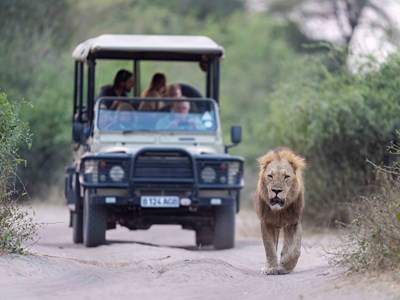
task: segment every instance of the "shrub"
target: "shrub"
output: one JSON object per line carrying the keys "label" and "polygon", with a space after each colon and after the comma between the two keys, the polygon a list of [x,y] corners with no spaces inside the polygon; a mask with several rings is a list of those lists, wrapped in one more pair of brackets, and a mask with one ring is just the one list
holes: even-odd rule
{"label": "shrub", "polygon": [[30,206],[22,206],[16,202],[2,197],[0,201],[0,255],[7,253],[25,254],[30,245],[34,243],[36,239],[38,229],[40,225],[33,220],[34,212]]}
{"label": "shrub", "polygon": [[[26,168],[19,168],[19,175],[22,179],[26,187],[27,192],[33,197],[37,197],[48,196],[49,186],[55,186],[60,185],[63,180],[63,173],[65,165],[70,161],[71,129],[72,108],[70,96],[71,86],[64,84],[73,78],[71,68],[72,64],[66,65],[58,63],[56,67],[53,65],[49,67],[41,67],[41,72],[36,76],[37,90],[33,89],[31,95],[34,106],[30,107],[24,106],[20,113],[21,119],[28,124],[32,133],[32,146],[29,150],[25,148],[21,149],[20,153],[28,162]],[[41,88],[51,82],[51,88],[43,88]],[[56,68],[60,68],[59,72]]]}
{"label": "shrub", "polygon": [[38,224],[35,223],[26,207],[20,205],[14,199],[16,196],[14,188],[16,177],[17,179],[16,170],[17,165],[25,161],[19,156],[17,146],[21,141],[30,144],[30,135],[26,124],[20,121],[17,116],[18,104],[8,101],[6,94],[0,92],[0,254],[9,253],[24,253],[28,242],[33,242],[35,237]]}
{"label": "shrub", "polygon": [[325,66],[317,60],[311,59],[289,78],[287,84],[282,84],[271,97],[268,116],[264,124],[263,134],[272,147],[283,145],[291,147],[306,157],[308,164],[306,172],[306,200],[307,204],[306,215],[314,224],[325,225],[333,225],[335,220],[349,222],[349,200],[359,195],[368,195],[375,187],[373,167],[366,163],[367,159],[379,163],[388,161],[385,146],[396,139],[395,132],[399,126],[400,104],[398,100],[400,96],[400,55],[393,55],[387,62],[378,68],[354,74],[345,67],[334,72],[329,72]]}
{"label": "shrub", "polygon": [[[380,272],[381,271],[397,271],[400,264],[400,250],[399,246],[400,238],[400,163],[395,163],[391,168],[379,168],[378,174],[380,181],[380,187],[375,194],[367,198],[363,196],[353,204],[355,214],[355,218],[349,225],[345,225],[345,236],[348,241],[334,256],[333,262],[344,266],[350,273],[368,271]],[[400,155],[400,146],[394,146],[393,149],[397,155]]]}
{"label": "shrub", "polygon": [[[65,90],[69,91],[66,97],[70,98],[71,90],[68,85],[68,81],[72,79],[72,71],[65,68],[61,61],[65,60],[62,54],[69,45],[71,35],[73,31],[72,27],[74,22],[69,22],[72,16],[70,0],[45,0],[35,3],[28,0],[1,0],[0,5],[0,35],[4,42],[0,44],[0,64],[2,68],[0,75],[1,88],[7,91],[8,95],[13,99],[26,98],[34,104],[34,108],[28,107],[26,115],[21,111],[20,118],[30,125],[31,131],[35,133],[34,144],[30,152],[22,150],[21,155],[30,162],[27,168],[20,168],[18,172],[32,196],[34,190],[29,188],[35,185],[35,192],[40,190],[37,186],[38,182],[48,182],[48,178],[55,178],[40,171],[44,168],[52,169],[55,164],[57,168],[61,160],[65,159],[70,139],[69,135],[67,144],[64,137],[67,130],[70,136],[69,127],[63,125],[71,122],[63,122],[66,118],[64,99]],[[70,61],[70,53],[68,53],[68,61]],[[68,73],[67,80],[64,76]]]}

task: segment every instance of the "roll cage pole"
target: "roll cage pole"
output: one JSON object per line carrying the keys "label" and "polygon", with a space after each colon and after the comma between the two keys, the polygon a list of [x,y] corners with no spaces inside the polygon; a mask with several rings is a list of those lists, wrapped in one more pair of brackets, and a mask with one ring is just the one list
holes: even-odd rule
{"label": "roll cage pole", "polygon": [[72,121],[74,121],[78,106],[77,108],[78,87],[78,63],[79,62],[75,61],[74,68],[74,81],[73,98],[73,108]]}
{"label": "roll cage pole", "polygon": [[206,88],[206,96],[209,98],[214,98],[219,105],[219,81],[220,73],[219,58],[215,58],[210,61],[208,65],[206,83],[207,81]]}
{"label": "roll cage pole", "polygon": [[94,104],[95,98],[94,100],[95,91],[94,93],[95,83],[95,67],[96,63],[93,59],[88,61],[88,105],[87,110],[88,120],[91,125],[93,121],[93,114]]}
{"label": "roll cage pole", "polygon": [[140,95],[140,75],[139,77],[140,71],[140,61],[138,60],[134,60],[133,70],[134,86],[134,95],[135,97],[139,97]]}
{"label": "roll cage pole", "polygon": [[78,70],[79,76],[78,82],[79,88],[78,96],[79,102],[78,107],[79,109],[78,116],[78,120],[81,124],[82,120],[82,115],[83,97],[83,91],[84,85],[83,81],[84,75],[84,64],[83,62],[79,62],[79,72]]}

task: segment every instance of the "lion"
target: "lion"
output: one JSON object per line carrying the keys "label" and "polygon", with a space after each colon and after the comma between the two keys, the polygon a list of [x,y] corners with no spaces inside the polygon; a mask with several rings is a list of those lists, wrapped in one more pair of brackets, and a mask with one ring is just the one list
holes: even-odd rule
{"label": "lion", "polygon": [[[261,224],[262,237],[266,254],[266,266],[261,270],[261,274],[270,275],[288,274],[295,268],[301,252],[301,242],[302,234],[301,219],[304,207],[304,187],[302,177],[302,170],[305,166],[305,159],[294,154],[290,149],[284,148],[278,148],[270,151],[265,155],[258,159],[260,166],[256,197],[254,199],[254,205]],[[277,252],[279,233],[282,228],[284,232],[284,238],[280,261],[278,265]]]}

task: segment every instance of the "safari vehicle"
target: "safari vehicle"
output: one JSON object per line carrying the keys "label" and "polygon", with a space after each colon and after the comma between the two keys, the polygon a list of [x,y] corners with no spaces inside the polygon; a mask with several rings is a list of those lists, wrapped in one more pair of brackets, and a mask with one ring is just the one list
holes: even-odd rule
{"label": "safari vehicle", "polygon": [[[106,230],[115,228],[117,224],[133,230],[147,229],[156,224],[179,224],[184,229],[195,230],[197,245],[213,245],[215,249],[225,249],[234,247],[235,215],[239,210],[239,197],[243,184],[243,158],[228,155],[228,149],[241,141],[241,127],[237,125],[231,126],[231,144],[223,145],[219,109],[219,88],[220,62],[224,49],[208,37],[200,36],[112,35],[103,35],[86,41],[77,46],[72,55],[75,61],[72,127],[73,161],[71,166],[66,169],[65,191],[73,229],[73,241],[91,247],[106,243]],[[178,63],[183,62],[200,69],[204,79],[202,91],[192,84],[180,83],[184,98],[140,98],[141,65],[149,61]],[[127,97],[104,97],[96,100],[96,68],[105,60],[130,61],[135,83],[134,94]],[[143,111],[138,108],[143,101],[161,104],[184,103],[191,106],[184,118],[168,109]],[[135,109],[128,111],[117,111],[110,108],[114,101],[126,103]],[[170,127],[168,121],[176,117],[177,121]]]}

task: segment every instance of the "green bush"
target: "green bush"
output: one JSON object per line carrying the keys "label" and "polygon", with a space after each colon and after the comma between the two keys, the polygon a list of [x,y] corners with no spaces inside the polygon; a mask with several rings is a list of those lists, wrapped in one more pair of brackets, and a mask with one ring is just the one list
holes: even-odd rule
{"label": "green bush", "polygon": [[33,242],[35,237],[38,224],[34,222],[30,213],[24,206],[17,203],[19,196],[15,191],[14,187],[17,176],[16,171],[17,165],[26,162],[19,156],[18,149],[18,145],[22,142],[30,144],[30,135],[26,124],[20,121],[18,117],[18,111],[19,105],[13,102],[8,101],[6,94],[0,92],[0,254],[9,253],[17,253],[21,254],[25,252],[25,248],[29,242]]}
{"label": "green bush", "polygon": [[[26,168],[20,168],[19,174],[23,181],[29,194],[36,197],[48,195],[48,191],[49,186],[60,186],[63,181],[63,171],[65,167],[71,160],[70,156],[72,107],[72,82],[73,78],[72,63],[64,66],[64,62],[60,62],[51,66],[42,66],[36,79],[37,85],[31,91],[33,107],[24,107],[21,112],[21,117],[23,121],[28,123],[32,134],[32,146],[29,150],[25,148],[20,154],[27,160],[27,164]],[[51,81],[51,87],[43,88],[47,86]]]}
{"label": "green bush", "polygon": [[26,162],[18,155],[18,146],[21,140],[29,145],[30,145],[30,134],[26,123],[24,123],[17,117],[17,112],[20,107],[20,104],[8,101],[7,96],[5,93],[0,92],[0,176],[2,193],[0,193],[0,198],[8,196],[8,194],[4,192],[9,190],[14,181],[8,179],[16,176],[16,165]]}
{"label": "green bush", "polygon": [[385,145],[396,139],[395,132],[400,126],[400,101],[400,55],[394,55],[380,67],[357,73],[353,73],[345,68],[330,73],[319,60],[311,59],[289,78],[286,84],[281,84],[270,99],[268,115],[261,132],[270,143],[271,147],[282,145],[288,146],[306,157],[308,164],[306,175],[306,199],[307,205],[306,214],[312,216],[313,222],[322,225],[332,225],[335,220],[348,221],[348,201],[357,195],[368,195],[374,185],[374,169],[365,161],[368,159],[377,163],[387,160]]}
{"label": "green bush", "polygon": [[[66,22],[68,18],[68,0],[44,0],[37,2],[26,0],[2,0],[0,3],[0,35],[2,39],[2,43],[0,43],[0,65],[2,66],[0,76],[1,88],[7,91],[8,94],[15,99],[24,98],[29,99],[30,88],[36,84],[36,79],[42,64],[47,64],[51,65],[59,55],[58,50],[66,45],[69,40],[71,30]],[[56,57],[52,56],[56,52]]]}
{"label": "green bush", "polygon": [[[71,69],[65,68],[63,62],[66,58],[63,54],[68,45],[72,33],[69,12],[70,1],[64,0],[44,0],[36,3],[28,0],[5,0],[0,2],[0,33],[3,41],[0,45],[0,64],[2,68],[0,75],[1,89],[6,90],[9,96],[15,99],[25,98],[31,102],[34,107],[24,106],[20,116],[25,123],[29,123],[33,134],[32,151],[27,151],[23,148],[21,154],[28,162],[26,169],[21,167],[18,173],[27,189],[32,194],[41,190],[37,183],[54,183],[54,177],[60,177],[52,174],[53,170],[58,170],[61,163],[65,164],[67,150],[69,143],[65,142],[65,136],[70,122],[66,122],[66,110],[70,109],[70,105],[66,105],[64,99],[70,98],[72,93],[68,82],[73,80]],[[22,191],[23,187],[19,184],[18,188]],[[69,73],[66,80],[65,73]],[[47,172],[42,171],[46,168]]]}

